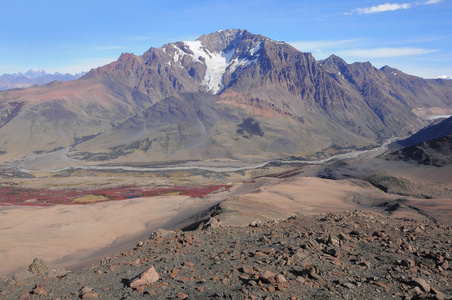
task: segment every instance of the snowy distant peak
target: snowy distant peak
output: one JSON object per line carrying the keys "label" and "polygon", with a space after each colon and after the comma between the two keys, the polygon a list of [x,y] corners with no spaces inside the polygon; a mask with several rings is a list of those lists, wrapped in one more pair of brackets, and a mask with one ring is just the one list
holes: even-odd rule
{"label": "snowy distant peak", "polygon": [[26,77],[31,79],[35,79],[43,77],[48,75],[51,76],[64,76],[68,77],[70,76],[74,77],[79,78],[86,74],[88,72],[82,72],[74,74],[65,73],[65,74],[58,72],[53,73],[55,74],[48,73],[44,70],[40,69],[31,69],[24,73],[22,72],[9,74],[5,74],[1,75],[8,75],[14,77]]}
{"label": "snowy distant peak", "polygon": [[446,75],[442,75],[437,77],[439,79],[441,79],[452,80],[452,77]]}
{"label": "snowy distant peak", "polygon": [[0,76],[0,90],[4,90],[16,88],[24,88],[29,87],[35,85],[42,85],[54,81],[65,81],[74,80],[79,78],[86,74],[86,72],[76,73],[78,74],[72,75],[67,73],[65,74],[59,73],[49,74],[42,70],[30,70],[25,73],[4,74]]}
{"label": "snowy distant peak", "polygon": [[29,69],[24,75],[27,77],[32,78],[36,78],[41,77],[47,75],[46,71],[45,71],[41,69],[33,69],[35,70]]}

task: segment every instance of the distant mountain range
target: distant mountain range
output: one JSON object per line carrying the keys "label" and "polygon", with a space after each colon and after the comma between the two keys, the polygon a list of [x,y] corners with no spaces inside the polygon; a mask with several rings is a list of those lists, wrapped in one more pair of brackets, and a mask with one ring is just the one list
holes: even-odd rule
{"label": "distant mountain range", "polygon": [[343,150],[371,147],[390,137],[409,135],[429,124],[428,116],[452,114],[452,81],[439,79],[428,80],[406,74],[388,66],[378,69],[368,62],[348,64],[339,57],[333,55],[323,61],[316,61],[310,53],[302,53],[288,44],[239,29],[221,31],[199,37],[196,41],[170,43],[158,48],[151,48],[140,56],[124,52],[117,61],[90,71],[80,79],[67,82],[53,82],[43,86],[0,92],[0,160],[5,161],[68,147],[70,157],[86,161],[117,163],[222,159],[245,161],[259,161],[271,159],[329,155]]}
{"label": "distant mountain range", "polygon": [[48,83],[54,81],[68,81],[77,79],[83,76],[87,72],[78,73],[73,75],[68,73],[64,74],[57,72],[53,74],[49,74],[42,70],[29,70],[25,73],[4,74],[0,76],[0,90],[4,90],[18,88],[24,88],[29,87],[35,85],[40,85]]}

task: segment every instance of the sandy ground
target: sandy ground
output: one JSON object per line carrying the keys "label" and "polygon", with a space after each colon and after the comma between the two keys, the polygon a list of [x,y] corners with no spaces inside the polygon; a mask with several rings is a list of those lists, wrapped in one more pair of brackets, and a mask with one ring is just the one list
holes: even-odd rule
{"label": "sandy ground", "polygon": [[[180,223],[221,202],[221,214],[216,217],[226,225],[242,226],[247,225],[256,220],[283,220],[295,214],[309,215],[322,213],[348,211],[359,209],[372,209],[398,217],[405,217],[417,219],[434,218],[442,222],[452,224],[452,204],[450,199],[418,199],[396,195],[387,194],[359,179],[332,180],[313,177],[294,177],[286,179],[264,178],[235,184],[231,190],[212,195],[201,199],[182,196],[169,196],[116,201],[85,205],[42,207],[0,207],[0,275],[11,275],[18,271],[25,271],[35,257],[40,257],[47,261],[50,267],[71,269],[89,264],[97,264],[100,258],[133,248],[138,241],[146,239],[154,229],[165,228],[182,227]],[[386,203],[400,203],[395,211],[384,211]]]}
{"label": "sandy ground", "polygon": [[360,205],[353,200],[359,195],[365,198],[372,198],[385,197],[384,193],[361,181],[357,180],[330,180],[311,177],[296,177],[284,180],[266,178],[260,180],[261,187],[256,191],[232,197],[223,202],[221,206],[225,213],[219,216],[222,222],[229,225],[243,225],[248,224],[257,219],[262,220],[283,220],[295,214],[301,214],[308,215],[358,209]]}
{"label": "sandy ground", "polygon": [[[258,189],[228,198],[221,205],[223,213],[217,217],[225,224],[242,226],[247,225],[256,220],[284,220],[295,214],[310,215],[316,214],[358,210],[372,210],[395,217],[417,219],[421,220],[432,219],[448,224],[452,224],[452,201],[448,199],[419,199],[385,193],[364,181],[356,179],[332,180],[313,177],[295,177],[287,179],[273,179],[265,178],[255,183]],[[398,205],[395,210],[386,210],[394,204]]]}
{"label": "sandy ground", "polygon": [[36,256],[48,262],[50,268],[69,268],[98,259],[133,247],[138,240],[147,238],[152,230],[159,228],[172,227],[195,214],[216,204],[220,195],[202,199],[183,196],[172,196],[132,199],[132,200],[115,201],[86,205],[59,206],[47,207],[0,207],[0,275],[10,275],[19,271],[26,271],[28,266]]}

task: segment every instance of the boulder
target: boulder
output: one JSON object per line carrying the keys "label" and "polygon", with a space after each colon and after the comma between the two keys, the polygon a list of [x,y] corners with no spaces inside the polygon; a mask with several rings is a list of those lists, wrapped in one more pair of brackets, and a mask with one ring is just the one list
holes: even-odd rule
{"label": "boulder", "polygon": [[130,287],[135,288],[155,282],[160,278],[159,274],[155,270],[154,266],[150,266],[147,270],[142,273],[137,277],[130,282]]}

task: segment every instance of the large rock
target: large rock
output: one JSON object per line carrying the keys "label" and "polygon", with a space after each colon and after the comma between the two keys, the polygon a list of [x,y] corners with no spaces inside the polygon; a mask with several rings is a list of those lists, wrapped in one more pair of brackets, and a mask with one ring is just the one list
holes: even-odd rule
{"label": "large rock", "polygon": [[429,293],[431,289],[430,285],[422,278],[412,278],[406,283],[412,286],[416,286],[422,289],[423,292]]}
{"label": "large rock", "polygon": [[135,288],[146,285],[150,284],[157,281],[160,277],[153,266],[151,266],[137,277],[131,281],[130,286],[130,287]]}
{"label": "large rock", "polygon": [[32,272],[34,274],[42,274],[48,272],[48,267],[46,263],[43,259],[37,258],[35,258],[32,263],[32,264],[29,265],[28,271]]}
{"label": "large rock", "polygon": [[151,233],[149,238],[152,239],[157,239],[165,237],[169,235],[171,235],[175,233],[175,232],[171,230],[166,230],[161,228],[156,230]]}

